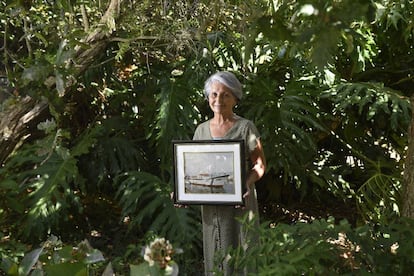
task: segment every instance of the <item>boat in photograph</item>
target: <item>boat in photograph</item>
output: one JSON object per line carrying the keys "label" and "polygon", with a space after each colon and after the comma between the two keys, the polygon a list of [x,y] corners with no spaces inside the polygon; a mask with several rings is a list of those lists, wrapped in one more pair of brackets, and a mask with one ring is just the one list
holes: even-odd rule
{"label": "boat in photograph", "polygon": [[231,187],[225,187],[229,186],[230,174],[226,173],[219,174],[200,174],[193,176],[186,176],[185,180],[186,186],[186,192],[195,193],[226,193],[226,190],[231,189]]}
{"label": "boat in photograph", "polygon": [[227,177],[228,179],[229,174],[225,174],[214,176],[205,174],[201,174],[193,178],[189,179],[190,184],[194,185],[210,187],[218,187],[216,188],[223,187],[228,181]]}

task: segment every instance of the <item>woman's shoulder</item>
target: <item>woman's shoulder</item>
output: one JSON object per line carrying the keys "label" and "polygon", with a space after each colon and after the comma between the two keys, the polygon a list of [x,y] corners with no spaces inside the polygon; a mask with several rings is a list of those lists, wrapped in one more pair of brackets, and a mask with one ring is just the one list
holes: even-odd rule
{"label": "woman's shoulder", "polygon": [[206,120],[208,121],[205,121],[197,125],[196,130],[199,129],[204,129],[209,127],[210,121],[211,120]]}
{"label": "woman's shoulder", "polygon": [[236,123],[241,127],[255,127],[254,122],[250,120],[240,116],[236,115],[237,119]]}
{"label": "woman's shoulder", "polygon": [[207,121],[201,123],[196,127],[195,132],[193,138],[194,140],[207,139],[208,139],[209,133],[209,121],[211,120],[207,120]]}
{"label": "woman's shoulder", "polygon": [[236,128],[239,133],[243,136],[250,136],[250,134],[254,134],[257,137],[261,136],[260,135],[258,130],[256,126],[252,120],[242,117],[238,116],[239,117],[238,119]]}

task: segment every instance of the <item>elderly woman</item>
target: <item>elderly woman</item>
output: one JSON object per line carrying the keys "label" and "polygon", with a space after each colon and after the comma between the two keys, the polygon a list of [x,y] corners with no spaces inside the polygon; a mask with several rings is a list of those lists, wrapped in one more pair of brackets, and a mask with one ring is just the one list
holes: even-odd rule
{"label": "elderly woman", "polygon": [[199,125],[196,130],[193,139],[198,140],[221,139],[244,139],[245,143],[247,176],[245,184],[247,192],[243,195],[245,202],[244,208],[237,208],[233,206],[209,205],[202,206],[204,265],[205,275],[213,275],[213,270],[220,270],[226,275],[236,275],[242,272],[232,270],[224,260],[214,266],[214,255],[220,250],[222,254],[230,247],[234,248],[241,245],[245,246],[248,241],[244,231],[242,231],[242,227],[236,218],[241,217],[246,213],[251,212],[258,218],[258,207],[254,183],[261,178],[265,171],[266,162],[258,130],[252,122],[235,114],[233,110],[235,106],[242,97],[242,87],[240,83],[233,73],[225,71],[215,73],[206,80],[204,87],[204,91],[210,107],[214,114],[213,118]]}

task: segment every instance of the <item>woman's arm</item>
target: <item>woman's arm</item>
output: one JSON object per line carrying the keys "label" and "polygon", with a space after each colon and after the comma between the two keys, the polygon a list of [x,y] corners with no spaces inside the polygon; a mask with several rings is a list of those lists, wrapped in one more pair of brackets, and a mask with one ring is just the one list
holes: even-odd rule
{"label": "woman's arm", "polygon": [[260,139],[257,139],[257,144],[255,149],[251,152],[250,157],[253,166],[249,172],[246,181],[246,188],[247,190],[243,197],[245,197],[249,196],[250,192],[250,191],[253,187],[254,183],[260,179],[264,174],[266,169],[266,161],[262,145]]}

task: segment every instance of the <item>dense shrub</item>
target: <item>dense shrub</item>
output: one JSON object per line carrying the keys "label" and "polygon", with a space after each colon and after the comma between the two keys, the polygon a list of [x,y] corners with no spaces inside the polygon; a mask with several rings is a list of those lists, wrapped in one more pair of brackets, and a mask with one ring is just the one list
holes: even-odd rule
{"label": "dense shrub", "polygon": [[368,224],[354,228],[348,221],[344,220],[336,224],[334,218],[316,220],[311,223],[298,223],[291,225],[282,223],[276,225],[262,224],[260,229],[250,229],[254,225],[243,218],[247,228],[252,231],[260,231],[260,243],[251,244],[246,252],[242,247],[229,250],[227,258],[231,255],[230,262],[238,269],[257,267],[259,275],[364,275],[368,274],[381,275],[410,275],[414,266],[414,227],[414,220],[402,218],[388,225]]}

